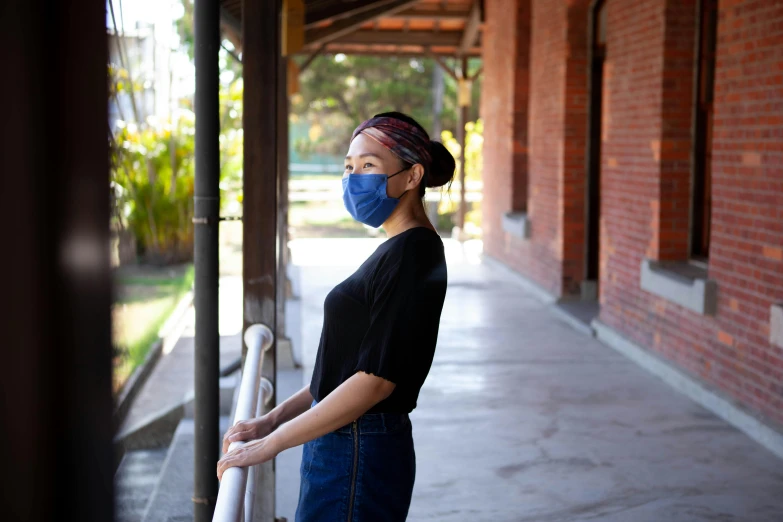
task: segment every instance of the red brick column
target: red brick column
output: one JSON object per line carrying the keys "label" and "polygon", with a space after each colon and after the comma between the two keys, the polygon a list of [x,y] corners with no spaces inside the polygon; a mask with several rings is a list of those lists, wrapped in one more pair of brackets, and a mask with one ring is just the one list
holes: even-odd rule
{"label": "red brick column", "polygon": [[485,242],[499,250],[504,240],[502,217],[508,211],[526,211],[527,197],[527,149],[530,19],[530,0],[486,0],[485,5],[486,22],[483,37],[483,81],[481,107],[481,115],[484,122],[484,166],[483,170],[484,194],[482,223]]}
{"label": "red brick column", "polygon": [[588,104],[589,100],[588,85],[588,11],[590,2],[586,0],[568,2],[567,20],[568,26],[565,68],[563,142],[563,170],[561,175],[560,202],[562,209],[562,294],[567,295],[580,295],[580,284],[585,278],[586,229],[586,143],[588,123]]}

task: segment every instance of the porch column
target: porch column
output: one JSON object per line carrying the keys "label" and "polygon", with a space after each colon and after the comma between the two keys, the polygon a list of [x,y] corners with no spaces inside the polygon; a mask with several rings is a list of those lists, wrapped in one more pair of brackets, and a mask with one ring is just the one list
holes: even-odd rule
{"label": "porch column", "polygon": [[[278,106],[281,0],[243,0],[243,38],[244,102],[243,125],[244,130],[243,227],[244,328],[257,323],[263,323],[273,331],[277,342],[277,279],[278,163],[279,138]],[[273,522],[275,515],[275,487],[274,460],[257,467],[257,472],[254,517],[256,521]],[[264,354],[262,376],[276,385],[276,361],[277,343]],[[268,405],[264,405],[262,413],[267,413],[277,403],[275,390]]]}
{"label": "porch column", "polygon": [[0,60],[10,75],[0,85],[0,96],[6,103],[0,130],[0,193],[4,197],[0,210],[6,254],[1,257],[4,305],[0,323],[3,350],[0,378],[4,400],[0,413],[0,458],[7,472],[0,497],[3,520],[49,521],[67,518],[88,522],[113,520],[113,466],[111,306],[111,280],[109,256],[109,195],[106,8],[104,2],[19,2],[0,2]]}

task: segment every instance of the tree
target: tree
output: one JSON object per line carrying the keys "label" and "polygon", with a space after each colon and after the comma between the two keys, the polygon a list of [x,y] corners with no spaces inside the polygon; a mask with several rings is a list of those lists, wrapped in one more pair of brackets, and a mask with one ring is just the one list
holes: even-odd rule
{"label": "tree", "polygon": [[[300,77],[300,93],[293,97],[291,105],[291,116],[294,121],[306,120],[314,131],[309,139],[300,139],[294,144],[299,153],[318,152],[333,154],[344,153],[350,134],[360,122],[377,113],[395,110],[409,114],[429,131],[433,128],[432,115],[433,68],[439,66],[430,58],[410,58],[337,55],[317,57]],[[443,129],[454,131],[457,123],[456,83],[451,77],[446,76],[444,103],[441,121]],[[480,83],[473,88],[474,108],[477,116]]]}

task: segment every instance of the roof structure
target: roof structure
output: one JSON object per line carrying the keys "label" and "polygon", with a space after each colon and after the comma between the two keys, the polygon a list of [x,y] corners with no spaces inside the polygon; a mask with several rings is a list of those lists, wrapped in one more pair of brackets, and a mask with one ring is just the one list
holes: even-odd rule
{"label": "roof structure", "polygon": [[[419,55],[460,56],[479,56],[483,18],[483,2],[479,0],[305,0],[305,46],[299,54],[330,53],[412,56]],[[221,19],[223,30],[236,47],[241,47],[241,32],[242,0],[221,0]]]}

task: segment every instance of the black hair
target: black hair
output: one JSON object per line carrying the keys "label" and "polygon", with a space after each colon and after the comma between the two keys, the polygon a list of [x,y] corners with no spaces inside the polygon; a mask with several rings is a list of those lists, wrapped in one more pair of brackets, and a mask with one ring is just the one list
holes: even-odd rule
{"label": "black hair", "polygon": [[[456,165],[455,159],[452,155],[440,141],[430,140],[430,152],[432,159],[431,165],[428,166],[424,165],[425,171],[422,181],[419,186],[419,197],[424,197],[426,188],[443,186],[451,182],[455,173]],[[387,117],[399,120],[416,127],[429,139],[429,135],[423,127],[411,117],[403,113],[394,111],[377,114],[373,117]],[[401,160],[405,168],[410,168],[414,164]]]}

